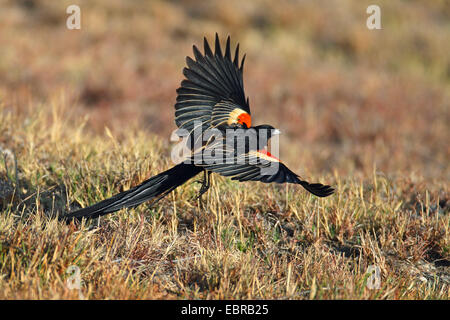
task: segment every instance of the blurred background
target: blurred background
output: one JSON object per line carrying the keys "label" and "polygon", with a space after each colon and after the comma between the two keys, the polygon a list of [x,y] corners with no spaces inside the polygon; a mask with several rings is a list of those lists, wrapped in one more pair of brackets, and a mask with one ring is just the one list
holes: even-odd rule
{"label": "blurred background", "polygon": [[[254,124],[270,123],[284,132],[281,138],[281,156],[293,169],[303,173],[335,173],[342,176],[369,176],[374,169],[387,175],[414,176],[447,184],[450,179],[450,107],[450,1],[372,1],[351,0],[321,1],[265,0],[251,1],[234,0],[220,1],[129,1],[125,0],[77,1],[0,0],[0,101],[5,109],[19,112],[33,108],[43,108],[60,101],[69,106],[66,118],[75,121],[88,115],[86,129],[102,136],[106,126],[119,137],[125,131],[138,128],[169,142],[170,133],[175,129],[174,116],[175,91],[183,78],[182,72],[187,54],[192,56],[192,44],[201,46],[205,35],[211,42],[216,31],[223,41],[230,34],[233,47],[239,42],[241,51],[247,54],[244,72],[244,84],[250,103]],[[66,26],[66,9],[71,3],[81,7],[81,30],[68,30]],[[368,30],[366,8],[372,4],[380,5],[382,30]],[[0,135],[0,144],[9,145],[6,136]]]}

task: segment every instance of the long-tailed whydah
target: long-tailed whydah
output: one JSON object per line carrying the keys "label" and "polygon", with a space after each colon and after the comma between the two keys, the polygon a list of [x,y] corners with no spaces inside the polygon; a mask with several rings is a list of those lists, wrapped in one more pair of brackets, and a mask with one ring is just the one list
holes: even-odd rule
{"label": "long-tailed whydah", "polygon": [[[185,77],[177,91],[177,98],[175,106],[175,122],[179,128],[190,134],[188,141],[198,139],[193,133],[198,131],[203,132],[213,129],[224,137],[232,130],[239,133],[231,145],[225,138],[210,139],[201,143],[200,148],[195,147],[195,143],[189,144],[190,155],[186,160],[126,191],[88,207],[70,213],[64,217],[70,219],[94,218],[126,208],[133,207],[148,201],[154,203],[193,177],[203,172],[204,176],[199,197],[209,189],[209,175],[213,172],[238,181],[254,181],[298,184],[314,195],[324,197],[331,195],[334,191],[330,186],[305,181],[289,169],[266,149],[270,138],[280,131],[269,125],[252,126],[249,102],[244,93],[243,72],[245,57],[239,59],[239,43],[232,54],[229,36],[223,53],[218,36],[216,33],[214,53],[205,37],[203,54],[197,47],[193,46],[194,58],[186,57],[187,66],[182,70]],[[226,161],[208,161],[212,153],[226,157]],[[236,143],[244,144],[243,148],[236,147]],[[246,142],[253,139],[258,142],[253,144]],[[277,170],[268,171],[269,167]]]}

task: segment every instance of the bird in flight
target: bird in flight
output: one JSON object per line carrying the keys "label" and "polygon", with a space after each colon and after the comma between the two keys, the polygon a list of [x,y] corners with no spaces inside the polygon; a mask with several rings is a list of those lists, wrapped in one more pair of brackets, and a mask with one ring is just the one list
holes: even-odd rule
{"label": "bird in flight", "polygon": [[214,53],[205,37],[203,54],[194,44],[193,48],[194,58],[186,57],[187,67],[183,68],[184,79],[178,89],[175,107],[175,120],[180,135],[184,135],[188,152],[184,161],[128,190],[113,196],[94,205],[71,212],[66,217],[70,219],[94,218],[117,211],[123,208],[134,207],[148,201],[153,204],[190,179],[203,172],[204,175],[198,198],[208,190],[210,183],[210,174],[213,172],[241,182],[252,181],[299,184],[309,192],[319,197],[325,197],[333,194],[334,189],[329,186],[318,183],[310,183],[302,179],[268,151],[268,140],[281,132],[270,125],[252,126],[252,121],[248,97],[244,94],[243,73],[245,57],[239,59],[239,43],[232,54],[229,35],[223,53],[218,36],[216,33]]}

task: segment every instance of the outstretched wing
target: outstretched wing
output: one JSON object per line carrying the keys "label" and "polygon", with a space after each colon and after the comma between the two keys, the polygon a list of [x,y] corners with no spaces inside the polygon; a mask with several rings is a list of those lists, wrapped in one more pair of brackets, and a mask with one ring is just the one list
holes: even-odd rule
{"label": "outstretched wing", "polygon": [[239,63],[239,43],[235,49],[234,60],[231,56],[230,37],[227,38],[225,54],[223,54],[217,33],[215,39],[215,52],[213,53],[205,37],[204,40],[204,55],[193,45],[194,59],[186,57],[187,65],[183,70],[186,79],[181,82],[181,87],[177,89],[177,101],[175,105],[175,121],[178,127],[191,132],[195,126],[201,126],[202,131],[210,127],[223,128],[229,126],[251,127],[250,109],[248,100],[245,96],[243,82],[243,67],[245,56]]}
{"label": "outstretched wing", "polygon": [[233,152],[224,152],[223,160],[217,157],[217,149],[214,157],[208,158],[209,153],[203,152],[203,163],[199,165],[206,169],[231,178],[232,180],[245,181],[258,181],[266,183],[288,183],[299,184],[312,194],[321,197],[325,197],[335,193],[332,187],[318,183],[310,183],[301,179],[298,175],[293,172],[277,158],[272,155],[266,150],[253,150],[241,155],[231,155]]}

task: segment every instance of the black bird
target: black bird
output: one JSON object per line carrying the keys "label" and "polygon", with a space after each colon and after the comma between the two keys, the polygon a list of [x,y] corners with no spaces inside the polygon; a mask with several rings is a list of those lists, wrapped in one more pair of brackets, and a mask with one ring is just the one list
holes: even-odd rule
{"label": "black bird", "polygon": [[[243,78],[243,69],[245,56],[239,60],[239,43],[232,58],[230,46],[230,36],[226,40],[225,53],[222,52],[218,36],[216,33],[214,53],[204,37],[204,53],[200,52],[197,47],[193,46],[194,59],[186,57],[187,66],[182,70],[185,77],[177,91],[177,98],[175,106],[175,123],[187,136],[187,147],[190,152],[186,160],[170,169],[157,175],[126,191],[88,207],[70,213],[65,217],[69,219],[94,218],[129,207],[133,207],[148,201],[156,202],[181,185],[203,171],[204,177],[199,197],[209,189],[209,175],[214,172],[238,181],[252,181],[301,184],[307,191],[322,198],[331,195],[335,190],[329,186],[305,181],[286,167],[280,160],[267,151],[267,145],[270,138],[280,132],[269,125],[252,126],[249,103],[244,93]],[[204,138],[204,132],[212,132],[208,139]],[[231,134],[234,139],[227,139]]]}

